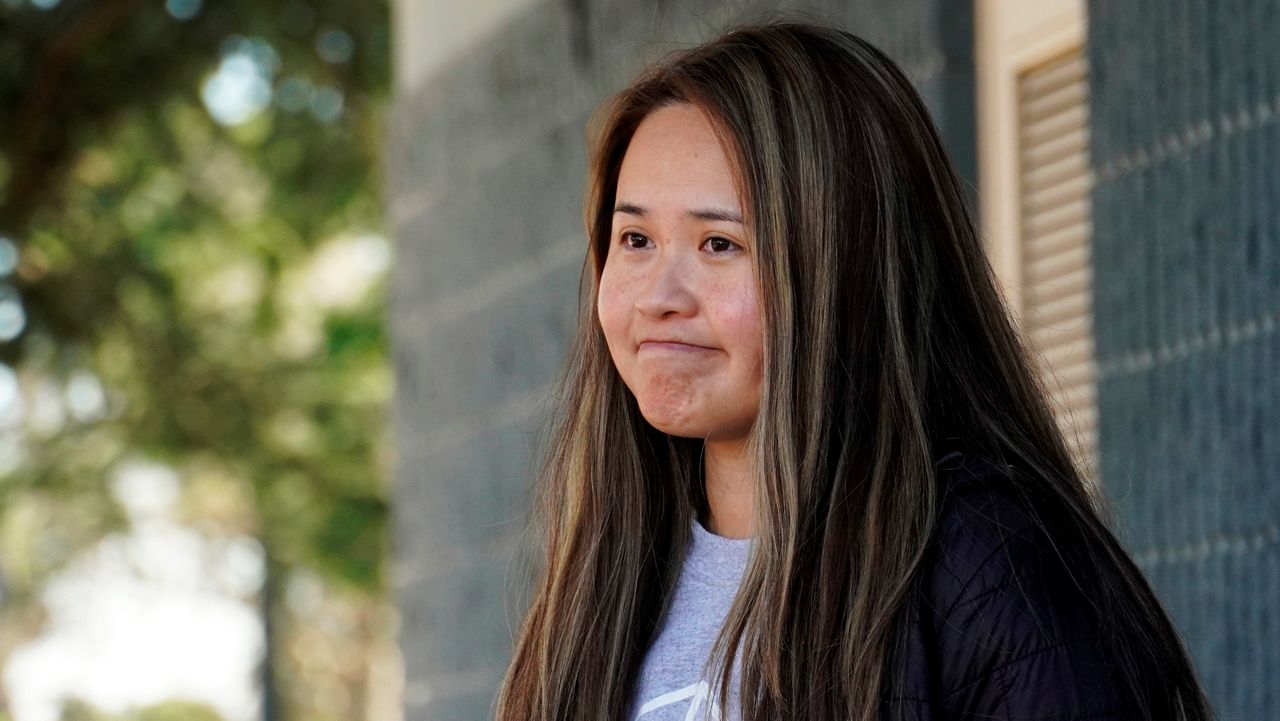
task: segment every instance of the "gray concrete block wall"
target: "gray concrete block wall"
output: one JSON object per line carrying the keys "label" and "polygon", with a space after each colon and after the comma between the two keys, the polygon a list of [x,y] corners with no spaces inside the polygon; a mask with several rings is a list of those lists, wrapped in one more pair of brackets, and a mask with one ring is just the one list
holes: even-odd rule
{"label": "gray concrete block wall", "polygon": [[[578,1],[532,4],[397,98],[388,124],[386,209],[396,245],[389,314],[396,388],[393,412],[398,456],[394,510],[394,571],[406,676],[406,720],[484,719],[509,656],[512,636],[527,601],[527,588],[516,570],[536,550],[524,534],[544,394],[563,360],[575,319],[578,283],[585,252],[581,210],[585,163],[585,123],[590,110],[664,50],[701,41],[729,23],[770,7],[798,8],[839,23],[879,45],[900,63],[921,89],[961,170],[976,187],[970,4],[924,0],[787,5],[702,2],[642,4]],[[413,37],[412,29],[398,28],[397,37]]]}
{"label": "gray concrete block wall", "polygon": [[1280,461],[1280,287],[1280,45],[1280,2],[1182,3],[1093,0],[1088,4],[1093,188],[1094,321],[1098,367],[1100,474],[1123,519],[1122,537],[1174,616],[1222,719],[1260,721],[1280,714]]}

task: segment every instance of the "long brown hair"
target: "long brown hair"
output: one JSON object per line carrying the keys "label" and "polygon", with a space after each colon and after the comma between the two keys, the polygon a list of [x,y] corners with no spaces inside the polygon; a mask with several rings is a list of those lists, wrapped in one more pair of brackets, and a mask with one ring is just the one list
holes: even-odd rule
{"label": "long brown hair", "polygon": [[[578,324],[556,393],[538,478],[534,521],[544,549],[534,590],[496,705],[499,720],[621,719],[641,661],[667,605],[695,516],[706,511],[699,440],[668,436],[647,424],[611,360],[595,311],[599,279],[608,252],[618,170],[633,132],[650,111],[674,103],[689,103],[707,112],[731,160],[756,250],[754,258],[765,328],[765,368],[759,414],[748,441],[756,498],[751,559],[714,651],[723,708],[733,659],[740,658],[743,719],[875,719],[906,597],[921,569],[939,507],[934,461],[949,449],[977,453],[1017,469],[1017,487],[1058,539],[1070,532],[1082,583],[1090,584],[1128,680],[1150,718],[1175,718],[1174,700],[1191,720],[1210,716],[1185,651],[1163,608],[1109,529],[1110,511],[1084,485],[999,291],[959,180],[921,98],[898,67],[876,48],[849,32],[805,20],[774,18],[733,28],[710,42],[666,54],[596,110],[588,127],[589,159],[584,215],[588,243],[579,293]],[[1150,694],[1152,673],[1162,679],[1162,694]]]}

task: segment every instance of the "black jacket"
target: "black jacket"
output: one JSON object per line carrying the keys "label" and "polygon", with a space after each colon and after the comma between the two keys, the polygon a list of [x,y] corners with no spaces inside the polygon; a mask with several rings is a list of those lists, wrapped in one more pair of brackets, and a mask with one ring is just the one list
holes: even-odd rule
{"label": "black jacket", "polygon": [[1092,606],[1069,578],[1069,569],[1007,484],[1007,470],[979,456],[951,453],[939,460],[938,471],[942,499],[938,530],[927,567],[907,603],[905,631],[885,673],[902,673],[905,683],[886,686],[881,715],[885,720],[938,721],[967,720],[1116,721],[1138,718],[1131,695],[1125,690],[1118,668],[1104,648]]}

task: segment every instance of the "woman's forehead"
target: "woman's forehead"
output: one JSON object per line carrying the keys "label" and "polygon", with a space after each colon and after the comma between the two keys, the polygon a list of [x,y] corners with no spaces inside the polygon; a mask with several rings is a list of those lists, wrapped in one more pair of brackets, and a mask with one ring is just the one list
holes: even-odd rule
{"label": "woman's forehead", "polygon": [[741,222],[743,215],[738,200],[730,165],[717,136],[701,111],[687,105],[664,107],[648,115],[635,132],[622,161],[616,192],[618,202],[614,209],[639,217],[651,217],[655,214],[684,218]]}

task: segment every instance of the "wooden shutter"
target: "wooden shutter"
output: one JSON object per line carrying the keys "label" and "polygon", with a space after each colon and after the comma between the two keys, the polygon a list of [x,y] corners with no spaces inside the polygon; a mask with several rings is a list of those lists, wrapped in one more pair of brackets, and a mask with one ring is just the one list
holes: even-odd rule
{"label": "wooden shutter", "polygon": [[1086,58],[1080,47],[1020,73],[1017,78],[1019,198],[1023,334],[1040,360],[1042,381],[1051,394],[1059,422],[1090,483],[1096,483],[1097,411],[1092,316],[1092,301],[1090,188],[1093,181],[1088,162],[1088,92]]}

